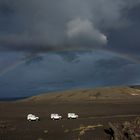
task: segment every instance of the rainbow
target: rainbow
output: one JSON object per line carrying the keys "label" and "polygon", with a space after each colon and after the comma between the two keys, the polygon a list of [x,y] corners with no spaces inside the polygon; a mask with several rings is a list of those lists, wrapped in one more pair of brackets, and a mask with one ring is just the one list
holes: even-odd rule
{"label": "rainbow", "polygon": [[122,53],[110,50],[103,50],[106,51],[108,53],[113,54],[113,55],[128,61],[133,63],[136,64],[140,64],[140,60],[136,59],[138,58],[133,58],[135,57],[129,54]]}
{"label": "rainbow", "polygon": [[[136,64],[140,64],[140,60],[137,59],[130,55],[126,54],[122,53],[124,54],[120,53],[116,52],[117,51],[107,50],[101,50],[104,52],[108,53],[112,55],[113,53],[113,55],[126,60]],[[15,69],[19,66],[23,64],[29,59],[33,59],[37,56],[34,56],[30,57],[26,58],[28,59],[23,59],[16,62],[12,64],[8,67],[2,70],[0,70],[0,77],[3,76],[9,72]]]}
{"label": "rainbow", "polygon": [[12,64],[8,67],[0,71],[0,77],[3,76],[9,72],[13,70],[19,66],[20,65],[24,63],[25,61],[26,60],[22,60],[18,61]]}
{"label": "rainbow", "polygon": [[2,70],[0,70],[0,77],[4,76],[6,74],[11,71],[15,69],[19,66],[25,63],[26,61],[31,60],[37,57],[37,55],[35,54],[31,54],[27,55],[24,59],[20,59],[20,60],[13,63],[8,67]]}

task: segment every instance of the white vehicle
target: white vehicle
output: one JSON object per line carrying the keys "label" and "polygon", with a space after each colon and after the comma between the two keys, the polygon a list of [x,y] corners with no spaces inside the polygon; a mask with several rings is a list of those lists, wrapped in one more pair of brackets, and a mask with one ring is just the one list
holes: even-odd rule
{"label": "white vehicle", "polygon": [[39,117],[32,114],[28,114],[27,116],[27,120],[30,121],[39,121]]}
{"label": "white vehicle", "polygon": [[54,120],[58,120],[63,119],[61,118],[63,117],[58,114],[51,114],[51,119]]}
{"label": "white vehicle", "polygon": [[78,115],[74,113],[68,113],[68,119],[77,119],[78,117]]}

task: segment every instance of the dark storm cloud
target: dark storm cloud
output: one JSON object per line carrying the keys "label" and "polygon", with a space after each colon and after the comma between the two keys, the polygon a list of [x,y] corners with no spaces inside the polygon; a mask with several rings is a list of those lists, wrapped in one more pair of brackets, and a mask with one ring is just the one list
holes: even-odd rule
{"label": "dark storm cloud", "polygon": [[139,57],[140,49],[140,45],[139,47],[140,41],[139,37],[140,35],[140,20],[139,16],[140,10],[140,6],[139,6],[131,13],[129,13],[129,16],[132,22],[130,28],[129,27],[119,30],[111,30],[109,34],[109,36],[110,40],[109,45],[111,49],[114,49],[114,51],[129,53],[133,54],[134,55],[136,56],[134,57]]}
{"label": "dark storm cloud", "polygon": [[140,4],[139,0],[132,1],[132,0],[86,0],[50,0],[52,1],[46,0],[0,0],[0,47],[1,50],[31,51],[42,51],[42,52],[46,51],[74,49],[92,48],[106,45],[110,39],[107,35],[107,30],[124,28],[130,24],[129,18],[125,17],[125,14],[136,6]]}

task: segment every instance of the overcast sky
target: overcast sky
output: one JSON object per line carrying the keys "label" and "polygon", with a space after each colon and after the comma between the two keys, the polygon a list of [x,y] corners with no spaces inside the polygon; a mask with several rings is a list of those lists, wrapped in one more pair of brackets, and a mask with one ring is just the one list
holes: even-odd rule
{"label": "overcast sky", "polygon": [[44,51],[68,49],[76,49],[83,48],[85,49],[111,45],[112,49],[117,49],[124,50],[133,48],[133,49],[138,49],[139,41],[138,37],[140,33],[139,25],[140,21],[139,17],[140,7],[140,0],[76,0],[38,0],[0,0],[0,44],[1,50],[26,51]]}
{"label": "overcast sky", "polygon": [[[18,89],[23,89],[19,95],[20,96],[35,94],[41,92],[67,89],[81,87],[79,88],[89,87],[120,85],[135,84],[139,84],[140,72],[139,60],[140,48],[140,14],[140,0],[58,0],[0,0],[0,84],[1,96],[14,96],[21,91]],[[31,80],[35,82],[36,88],[33,89]],[[10,91],[14,92],[10,95]]]}

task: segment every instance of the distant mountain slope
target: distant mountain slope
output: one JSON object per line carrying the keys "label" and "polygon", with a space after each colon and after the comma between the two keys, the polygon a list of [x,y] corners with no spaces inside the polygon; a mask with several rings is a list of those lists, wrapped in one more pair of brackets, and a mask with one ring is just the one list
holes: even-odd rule
{"label": "distant mountain slope", "polygon": [[134,86],[130,86],[130,88],[139,89],[140,91],[140,85],[132,85]]}
{"label": "distant mountain slope", "polygon": [[55,93],[51,93],[43,94],[35,96],[32,97],[24,100],[25,101],[35,101],[39,102],[39,101],[43,102],[48,101],[86,101],[103,100],[108,100],[125,99],[135,99],[140,98],[140,90],[138,89],[133,88],[129,87],[107,87],[105,88],[87,89],[78,90],[74,90],[66,91]]}

